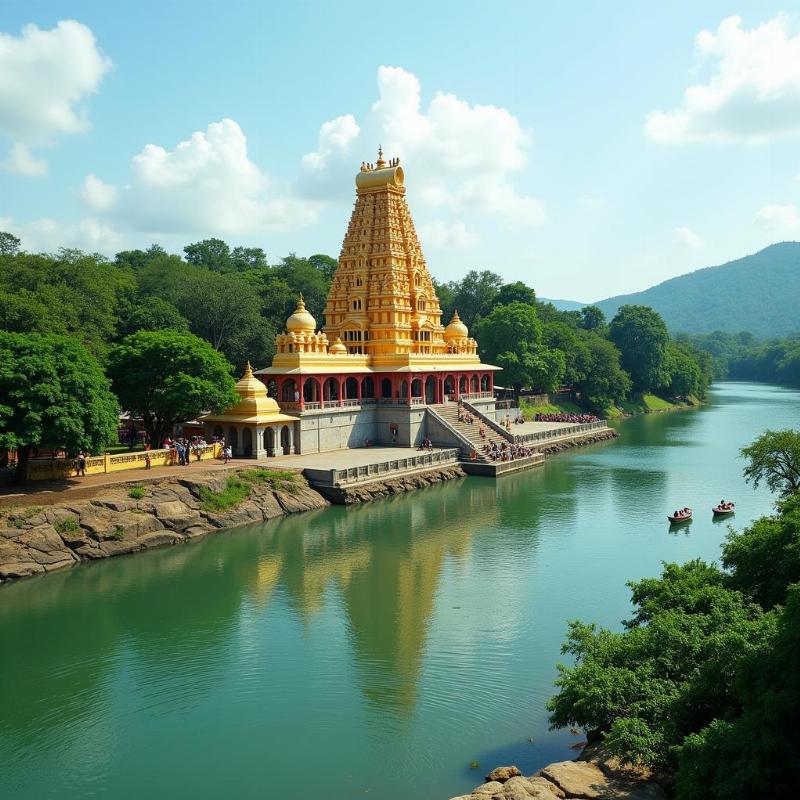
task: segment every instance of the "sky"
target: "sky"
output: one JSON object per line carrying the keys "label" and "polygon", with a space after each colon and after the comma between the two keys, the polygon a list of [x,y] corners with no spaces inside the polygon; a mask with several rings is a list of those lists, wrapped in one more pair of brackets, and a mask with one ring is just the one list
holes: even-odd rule
{"label": "sky", "polygon": [[457,280],[470,269],[492,269],[508,281],[523,280],[544,297],[590,301],[643,289],[679,274],[747,255],[775,242],[800,238],[800,2],[577,2],[406,2],[402,4],[336,2],[104,2],[1,0],[0,5],[0,228],[21,237],[25,250],[53,252],[64,245],[104,253],[159,244],[179,254],[185,244],[214,236],[234,245],[260,246],[272,262],[289,253],[338,255],[354,199],[354,177],[362,161],[375,161],[380,143],[386,157],[400,157],[406,176],[407,198],[432,275],[439,280]]}

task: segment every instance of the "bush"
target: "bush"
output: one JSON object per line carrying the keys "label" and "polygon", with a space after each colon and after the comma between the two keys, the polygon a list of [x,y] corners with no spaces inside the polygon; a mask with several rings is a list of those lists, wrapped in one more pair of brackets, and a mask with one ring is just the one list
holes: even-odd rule
{"label": "bush", "polygon": [[128,493],[130,498],[138,500],[144,498],[146,491],[143,486],[135,486],[130,489]]}
{"label": "bush", "polygon": [[56,521],[53,526],[59,534],[78,531],[80,526],[76,517],[68,517]]}
{"label": "bush", "polygon": [[199,493],[202,508],[206,511],[216,512],[229,510],[243,502],[249,497],[250,491],[249,486],[237,477],[229,477],[223,490],[215,492],[207,487],[201,487]]}
{"label": "bush", "polygon": [[271,489],[293,493],[297,491],[297,474],[288,470],[274,470],[263,468],[254,468],[237,473],[239,478],[249,483],[258,482],[268,485]]}

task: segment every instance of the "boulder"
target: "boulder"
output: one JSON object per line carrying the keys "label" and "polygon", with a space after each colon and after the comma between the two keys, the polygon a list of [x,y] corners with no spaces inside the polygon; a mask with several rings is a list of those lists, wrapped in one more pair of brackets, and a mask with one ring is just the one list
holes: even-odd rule
{"label": "boulder", "polygon": [[119,512],[128,511],[136,507],[136,502],[131,499],[98,499],[92,501],[92,505],[110,509],[110,510]]}
{"label": "boulder", "polygon": [[190,508],[179,500],[172,500],[156,504],[154,509],[155,514],[164,526],[174,531],[181,531],[196,524],[200,521],[200,512]]}
{"label": "boulder", "polygon": [[474,788],[472,793],[474,796],[483,797],[483,796],[490,797],[502,790],[503,786],[499,781],[490,781]]}
{"label": "boulder", "polygon": [[539,774],[547,780],[556,785],[569,797],[573,796],[590,799],[610,797],[608,781],[605,775],[597,765],[588,762],[565,761],[552,764],[541,770]]}
{"label": "boulder", "polygon": [[145,549],[168,545],[173,545],[184,540],[184,537],[179,534],[172,531],[165,531],[156,531],[145,534],[138,538],[138,544]]}
{"label": "boulder", "polygon": [[496,781],[503,783],[514,777],[523,775],[517,767],[512,765],[513,766],[503,766],[493,769],[486,777],[486,782]]}

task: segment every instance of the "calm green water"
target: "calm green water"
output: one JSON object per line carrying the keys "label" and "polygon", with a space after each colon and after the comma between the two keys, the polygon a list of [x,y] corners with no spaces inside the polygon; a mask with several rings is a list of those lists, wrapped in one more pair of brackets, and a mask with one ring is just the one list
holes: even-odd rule
{"label": "calm green water", "polygon": [[[772,498],[743,484],[737,450],[768,427],[800,426],[800,393],[760,385],[724,384],[715,389],[713,405],[699,411],[637,418],[620,424],[620,440],[552,458],[543,469],[495,480],[472,478],[356,508],[333,508],[218,535],[181,547],[98,563],[0,588],[0,793],[4,798],[319,797],[442,800],[476,785],[487,767],[512,762],[527,770],[573,755],[569,733],[548,733],[544,703],[549,696],[567,619],[578,617],[616,626],[629,610],[625,580],[657,573],[661,560],[715,559],[727,525],[712,523],[710,506],[724,496],[738,501],[737,527],[770,510]],[[683,504],[695,507],[697,519],[683,532],[670,534],[664,514]],[[474,758],[482,769],[468,770]]]}

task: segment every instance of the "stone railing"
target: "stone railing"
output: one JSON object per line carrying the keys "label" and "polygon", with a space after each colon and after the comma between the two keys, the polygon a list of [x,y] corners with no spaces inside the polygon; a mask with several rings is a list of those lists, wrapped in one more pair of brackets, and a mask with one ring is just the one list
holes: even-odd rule
{"label": "stone railing", "polygon": [[464,402],[465,407],[473,414],[478,417],[481,422],[508,441],[513,442],[516,438],[501,425],[485,415],[479,410],[467,402]]}
{"label": "stone railing", "polygon": [[[146,451],[137,451],[112,455],[91,456],[86,459],[86,475],[105,474],[125,470],[145,468],[148,454],[152,466],[167,466],[177,463],[176,451],[166,448]],[[53,458],[49,459],[30,459],[28,467],[28,476],[30,480],[63,479],[77,477],[75,459]],[[207,460],[216,457],[219,445],[208,445],[198,450],[201,459],[197,459],[198,449],[191,449],[190,460]]]}
{"label": "stone railing", "polygon": [[570,427],[557,428],[549,430],[526,434],[514,435],[514,442],[524,444],[535,442],[547,441],[560,438],[570,437],[595,430],[608,428],[606,420],[599,420],[591,423],[574,424],[564,423]]}
{"label": "stone railing", "polygon": [[372,481],[399,474],[422,469],[456,463],[459,457],[459,449],[447,449],[421,453],[417,455],[339,470],[333,469],[326,471],[306,470],[307,476],[312,483],[338,487],[350,484]]}
{"label": "stone railing", "polygon": [[463,393],[460,395],[460,399],[465,401],[483,399],[490,399],[494,397],[493,392],[488,391],[484,392],[477,392]]}

